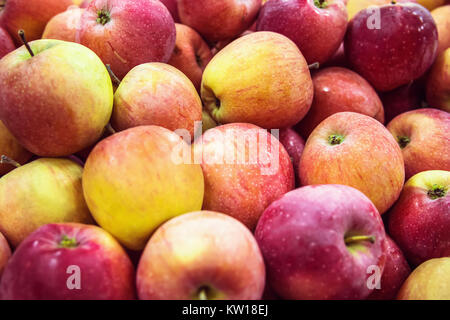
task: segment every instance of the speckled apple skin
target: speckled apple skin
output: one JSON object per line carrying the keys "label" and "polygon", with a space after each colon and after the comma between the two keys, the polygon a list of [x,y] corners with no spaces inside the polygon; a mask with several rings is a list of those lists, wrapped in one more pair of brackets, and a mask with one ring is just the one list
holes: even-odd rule
{"label": "speckled apple skin", "polygon": [[16,49],[16,48],[12,39],[9,35],[6,30],[1,27],[0,28],[0,59],[8,53]]}
{"label": "speckled apple skin", "polygon": [[309,64],[317,62],[321,64],[330,59],[339,47],[345,35],[347,24],[347,13],[345,5],[341,0],[335,0],[327,1],[327,8],[319,8],[314,5],[314,0],[292,0],[290,1],[269,1],[263,5],[257,20],[257,31],[270,31],[279,33],[288,37],[297,45]]}
{"label": "speckled apple skin", "polygon": [[[126,300],[135,299],[134,271],[132,264],[124,250],[112,236],[99,227],[80,224],[49,224],[40,228],[28,237],[16,250],[5,268],[0,286],[0,298],[7,300]],[[78,266],[80,272],[81,288],[70,290],[67,285],[68,278],[74,273],[67,272],[69,266]],[[69,238],[75,238],[78,244],[76,248],[62,248],[59,244],[64,234]]]}
{"label": "speckled apple skin", "polygon": [[[82,16],[80,26],[76,36],[77,41],[93,50],[102,60],[106,64],[110,64],[113,72],[121,79],[134,67],[140,64],[150,62],[168,62],[174,48],[176,35],[175,25],[172,17],[167,9],[160,1],[152,0],[133,1],[129,0],[93,0]],[[97,22],[98,10],[109,10],[111,20],[104,25]]]}
{"label": "speckled apple skin", "polygon": [[[450,188],[450,171],[433,170],[419,173],[408,180],[399,199],[391,211],[389,218],[389,230],[390,234],[404,253],[409,262],[416,266],[429,259],[450,256],[450,194],[448,191]],[[428,192],[435,183],[448,189],[446,194],[443,198],[431,199],[427,194]]]}
{"label": "speckled apple skin", "polygon": [[265,281],[265,266],[260,250],[253,235],[242,223],[224,214],[206,211],[201,211],[186,214],[171,220],[158,229],[147,244],[139,263],[137,274],[137,285],[139,298],[154,300],[164,299],[169,300],[183,300],[198,299],[199,288],[207,285],[214,294],[208,298],[217,299],[244,300],[259,300],[263,293]]}
{"label": "speckled apple skin", "polygon": [[75,6],[53,17],[47,24],[42,36],[43,39],[54,39],[66,41],[75,42],[76,40],[76,33],[80,23],[81,17],[85,10]]}
{"label": "speckled apple skin", "polygon": [[[264,257],[270,284],[277,294],[286,299],[365,299],[371,292],[367,285],[368,275],[367,268],[373,265],[378,266],[383,272],[386,256],[385,232],[381,218],[376,208],[366,196],[354,188],[341,185],[317,185],[303,187],[290,192],[272,203],[263,213],[256,229],[255,235]],[[344,237],[351,233],[376,236],[374,244],[366,241],[359,245],[360,252],[351,253],[344,241]]]}
{"label": "speckled apple skin", "polygon": [[428,102],[430,106],[443,110],[450,113],[450,47],[442,52],[437,58],[428,75],[426,91],[427,102]]}
{"label": "speckled apple skin", "polygon": [[178,13],[178,9],[177,0],[160,0],[167,8],[171,14],[175,22],[178,23],[180,22],[179,14]]}
{"label": "speckled apple skin", "polygon": [[450,131],[450,113],[440,110],[429,108],[409,111],[401,114],[392,120],[387,126],[388,129],[394,137],[396,139],[403,136],[408,137],[410,141],[402,150],[405,165],[406,179],[407,179],[420,172],[428,170],[445,170],[450,171],[450,137],[448,134]]}
{"label": "speckled apple skin", "polygon": [[390,91],[422,76],[432,64],[436,56],[438,44],[437,28],[429,11],[419,5],[412,3],[399,3],[381,6],[379,10],[381,19],[379,30],[371,25],[371,29],[366,25],[372,21],[374,13],[370,10],[360,11],[349,23],[345,40],[345,50],[347,58],[352,67],[356,71],[367,80],[379,91]]}

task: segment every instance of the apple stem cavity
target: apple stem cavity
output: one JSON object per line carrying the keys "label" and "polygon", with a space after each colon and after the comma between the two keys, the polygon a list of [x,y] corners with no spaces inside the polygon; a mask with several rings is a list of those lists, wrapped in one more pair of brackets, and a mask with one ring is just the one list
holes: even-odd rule
{"label": "apple stem cavity", "polygon": [[107,24],[111,19],[110,13],[107,10],[103,9],[97,11],[97,16],[96,22],[103,25]]}
{"label": "apple stem cavity", "polygon": [[77,247],[78,244],[75,238],[70,238],[66,236],[68,235],[63,235],[59,243],[59,246],[63,248],[73,248]]}
{"label": "apple stem cavity", "polygon": [[121,81],[115,74],[112,70],[110,64],[106,64],[106,67],[111,78],[113,82],[116,86],[119,86],[121,82]]}
{"label": "apple stem cavity", "polygon": [[374,244],[376,239],[375,236],[369,235],[361,235],[357,236],[351,236],[345,237],[344,241],[346,245],[348,245],[357,242],[368,241],[373,244],[373,242]]}
{"label": "apple stem cavity", "polygon": [[1,155],[0,160],[0,164],[9,164],[18,168],[22,166],[16,161],[10,158],[5,155]]}
{"label": "apple stem cavity", "polygon": [[328,4],[326,0],[314,0],[314,5],[318,8],[323,9],[327,8]]}
{"label": "apple stem cavity", "polygon": [[112,134],[115,134],[116,132],[116,130],[112,127],[111,123],[108,123],[106,127],[105,127],[108,132]]}
{"label": "apple stem cavity", "polygon": [[318,62],[314,62],[316,63],[313,63],[309,65],[308,66],[309,70],[315,70],[320,68],[320,63]]}
{"label": "apple stem cavity", "polygon": [[31,57],[33,57],[35,56],[34,53],[29,45],[28,41],[26,39],[25,33],[22,29],[18,31],[18,34],[21,39],[21,40],[25,46]]}
{"label": "apple stem cavity", "polygon": [[427,192],[428,197],[433,200],[435,200],[444,197],[447,193],[447,188],[443,186],[435,184],[434,184],[431,189]]}
{"label": "apple stem cavity", "polygon": [[329,144],[333,145],[337,145],[341,144],[344,140],[344,137],[342,135],[334,134],[329,136],[328,139]]}
{"label": "apple stem cavity", "polygon": [[399,136],[397,137],[398,143],[401,149],[404,149],[410,142],[411,141],[409,137],[403,136]]}

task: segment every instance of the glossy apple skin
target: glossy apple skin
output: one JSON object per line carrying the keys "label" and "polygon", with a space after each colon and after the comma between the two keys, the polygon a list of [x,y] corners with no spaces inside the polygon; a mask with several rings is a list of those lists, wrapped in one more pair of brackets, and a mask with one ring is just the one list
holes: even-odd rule
{"label": "glossy apple skin", "polygon": [[179,14],[178,13],[178,9],[177,0],[160,0],[167,8],[171,14],[175,22],[178,23],[180,22]]}
{"label": "glossy apple skin", "polygon": [[393,240],[388,236],[386,236],[386,241],[387,245],[386,252],[386,261],[380,284],[381,289],[373,289],[372,293],[368,296],[370,300],[393,300],[395,299],[400,288],[411,272],[411,269],[402,252]]}
{"label": "glossy apple skin", "polygon": [[[176,35],[175,26],[173,19],[166,7],[160,1],[154,0],[135,1],[129,0],[94,0],[82,15],[80,26],[76,36],[77,41],[93,50],[102,60],[106,64],[110,64],[113,72],[121,79],[135,66],[149,62],[168,62],[174,48]],[[107,10],[110,15],[110,21],[103,25],[97,22],[99,10]]]}
{"label": "glossy apple skin", "polygon": [[66,41],[75,42],[76,40],[76,33],[80,23],[81,17],[85,10],[76,6],[71,6],[64,12],[58,14],[51,19],[47,24],[43,33],[42,38],[45,39],[54,39]]}
{"label": "glossy apple skin", "polygon": [[450,130],[450,114],[445,111],[429,108],[410,111],[402,114],[392,120],[387,127],[396,140],[399,141],[399,137],[408,137],[410,141],[402,150],[405,165],[406,179],[408,179],[417,173],[429,170],[445,170],[450,171],[450,154],[448,151],[450,140],[448,133]]}
{"label": "glossy apple skin", "polygon": [[9,35],[6,30],[1,27],[0,28],[0,59],[8,53],[15,50],[16,48],[12,39]]}
{"label": "glossy apple skin", "polygon": [[448,18],[450,15],[450,4],[448,5],[442,6],[435,9],[431,12],[431,14],[436,24],[438,31],[438,38],[439,44],[437,52],[438,56],[439,55],[448,48],[450,47],[450,19]]}
{"label": "glossy apple skin", "polygon": [[369,29],[367,24],[375,18],[373,11],[369,10],[360,11],[349,23],[345,41],[345,53],[352,68],[372,84],[377,91],[390,91],[422,76],[432,64],[436,56],[438,41],[437,29],[431,14],[422,6],[412,3],[389,4],[379,7],[380,21],[380,29],[373,28]]}
{"label": "glossy apple skin", "polygon": [[183,129],[187,130],[192,138],[194,137],[194,122],[202,120],[202,105],[201,100],[195,88],[190,80],[180,71],[174,67],[161,63],[145,63],[134,68],[124,77],[114,95],[114,107],[111,122],[114,129],[121,131],[130,128],[145,125],[152,125],[161,126],[172,131],[179,129]]}
{"label": "glossy apple skin", "polygon": [[[270,284],[277,294],[286,299],[365,299],[371,292],[367,285],[368,274],[366,269],[372,265],[377,265],[382,273],[386,257],[385,231],[381,218],[376,208],[366,196],[354,188],[341,185],[318,185],[303,187],[290,192],[275,201],[265,210],[258,223],[255,235],[264,257]],[[344,243],[344,238],[350,235],[368,235],[375,236],[375,242],[363,241],[353,245],[351,249]]]}
{"label": "glossy apple skin", "polygon": [[[348,0],[346,4],[348,15],[348,19],[350,20],[360,11],[368,8],[371,6],[379,6],[391,3],[392,0]],[[417,2],[417,0],[397,0],[398,3],[407,2]]]}
{"label": "glossy apple skin", "polygon": [[218,299],[235,300],[259,300],[262,296],[265,283],[265,266],[260,250],[253,235],[242,223],[224,214],[207,211],[200,211],[186,214],[173,219],[166,223],[154,233],[147,245],[140,260],[137,273],[138,298],[146,300],[198,300],[198,294],[203,287],[207,287],[207,294],[208,300]]}
{"label": "glossy apple skin", "polygon": [[4,268],[6,265],[8,261],[11,256],[11,250],[9,245],[6,239],[2,234],[0,231],[0,281],[1,279]]}
{"label": "glossy apple skin", "polygon": [[271,32],[256,32],[237,39],[217,54],[208,65],[203,74],[201,94],[205,107],[218,123],[227,123],[242,122],[251,123],[267,129],[273,128],[278,129],[290,127],[302,119],[306,114],[311,106],[313,95],[313,86],[307,63],[299,50],[293,42],[283,35]]}
{"label": "glossy apple skin", "polygon": [[203,0],[177,0],[178,8],[178,12],[181,23],[189,26],[196,30],[206,39],[211,42],[216,42],[222,40],[232,39],[246,30],[250,27],[256,18],[261,6],[260,0]]}
{"label": "glossy apple skin", "polygon": [[313,74],[312,78],[314,86],[314,97],[312,105],[306,116],[296,126],[297,130],[305,137],[308,137],[315,128],[330,115],[340,112],[349,111],[364,114],[374,118],[384,124],[384,111],[382,102],[373,88],[366,80],[351,70],[339,67],[331,67],[320,70]]}
{"label": "glossy apple skin", "polygon": [[34,154],[45,157],[53,157],[66,156],[77,152],[91,145],[101,136],[110,118],[113,104],[113,96],[111,80],[105,67],[95,53],[83,46],[75,43],[48,39],[34,41],[29,44],[36,56],[31,57],[24,46],[12,52],[0,60],[0,106],[0,118],[10,131],[24,147]]}
{"label": "glossy apple skin", "polygon": [[305,141],[295,130],[291,128],[286,128],[288,129],[283,129],[279,131],[279,140],[280,142],[286,150],[291,159],[294,168],[294,172],[297,177],[298,175],[298,168],[302,153],[305,145]]}
{"label": "glossy apple skin", "polygon": [[50,223],[71,222],[92,223],[93,221],[83,196],[81,180],[83,170],[80,165],[70,160],[66,159],[41,158],[15,169],[0,179],[0,231],[9,241],[12,246],[16,247],[30,234],[41,226]]}
{"label": "glossy apple skin", "polygon": [[[404,170],[404,163],[401,150],[393,137],[380,122],[368,116],[350,112],[341,112],[328,117],[313,131],[308,139],[300,161],[299,174],[302,185],[327,184],[341,184],[353,187],[363,192],[375,205],[381,214],[385,213],[397,199],[402,189],[405,175]],[[332,145],[329,141],[330,135],[342,135],[344,140],[341,144]]]}
{"label": "glossy apple skin", "polygon": [[[429,259],[450,256],[450,234],[448,231],[450,227],[450,196],[449,192],[450,186],[450,171],[431,170],[419,173],[408,180],[398,201],[391,211],[389,219],[389,228],[390,234],[402,250],[409,262],[416,266]],[[441,197],[430,197],[428,194],[434,185],[443,186],[446,190],[445,194]]]}
{"label": "glossy apple skin", "polygon": [[[99,227],[80,224],[65,223],[63,224],[49,224],[40,228],[30,235],[16,250],[5,268],[0,287],[0,298],[7,300],[126,300],[135,298],[134,271],[131,261],[117,241],[109,234]],[[68,279],[73,273],[68,272],[68,266],[79,266],[81,282],[81,289],[70,290],[67,285]],[[64,236],[75,239],[77,243],[76,247],[62,247],[60,243]]]}
{"label": "glossy apple skin", "polygon": [[439,55],[430,71],[427,81],[426,89],[426,93],[427,101],[431,106],[445,111],[450,113],[450,47],[443,52]]}
{"label": "glossy apple skin", "polygon": [[177,150],[190,154],[191,148],[176,134],[167,129],[157,126],[140,126],[117,133],[101,141],[91,152],[86,162],[82,180],[85,199],[92,214],[99,225],[114,236],[129,249],[140,250],[144,248],[149,237],[160,224],[178,215],[201,209],[204,192],[204,181],[201,167],[197,164],[185,163],[177,163],[174,159]]}
{"label": "glossy apple skin", "polygon": [[[207,131],[195,142],[194,149],[195,156],[201,163],[205,180],[205,192],[203,209],[225,213],[239,220],[253,231],[261,214],[270,203],[285,193],[294,188],[294,176],[293,165],[287,152],[278,140],[267,131],[254,125],[242,123],[234,123],[220,126]],[[238,143],[237,137],[250,140],[253,135],[256,143]],[[234,159],[227,160],[223,155],[235,155]],[[257,154],[256,158],[250,160],[252,155]],[[261,157],[262,152],[268,159]],[[242,161],[244,155],[247,162]]]}
{"label": "glossy apple skin", "polygon": [[[9,131],[4,125],[0,120],[0,156],[4,155],[23,165],[31,158],[32,154],[20,145],[17,140]],[[13,165],[7,164],[0,164],[0,177],[7,173],[15,168]]]}
{"label": "glossy apple skin", "polygon": [[14,39],[16,45],[21,45],[22,43],[18,35],[20,29],[24,30],[28,41],[40,39],[47,23],[52,17],[61,12],[64,12],[69,6],[74,4],[72,0],[48,0],[44,1],[40,0],[7,0],[5,6],[0,13],[0,25],[4,27]]}
{"label": "glossy apple skin", "polygon": [[420,83],[415,81],[388,92],[384,92],[380,93],[380,97],[383,104],[385,116],[385,123],[388,123],[397,116],[408,111],[414,110],[420,108],[425,97],[425,91]]}
{"label": "glossy apple skin", "polygon": [[437,258],[426,261],[413,271],[403,285],[397,297],[398,300],[450,300],[450,257],[444,257],[442,258]]}
{"label": "glossy apple skin", "polygon": [[340,0],[335,0],[327,1],[326,8],[320,8],[315,5],[313,0],[302,0],[274,1],[272,0],[265,3],[261,9],[257,23],[257,31],[270,31],[279,33],[284,35],[291,39],[298,47],[309,64],[317,62],[323,63],[330,59],[339,47],[344,37],[347,26],[347,12],[344,3]]}
{"label": "glossy apple skin", "polygon": [[192,82],[198,91],[200,90],[203,71],[212,58],[212,54],[211,50],[207,44],[195,30],[187,26],[180,24],[176,24],[176,39],[175,48],[168,63],[183,72]]}

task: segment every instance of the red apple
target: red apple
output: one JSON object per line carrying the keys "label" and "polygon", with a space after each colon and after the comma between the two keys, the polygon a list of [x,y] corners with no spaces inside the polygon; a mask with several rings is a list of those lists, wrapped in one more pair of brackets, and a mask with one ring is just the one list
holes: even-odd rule
{"label": "red apple", "polygon": [[135,298],[134,271],[131,262],[125,252],[115,239],[100,227],[78,224],[49,224],[40,228],[30,235],[16,250],[5,268],[0,286],[0,298],[7,300],[102,300],[131,299]]}
{"label": "red apple", "polygon": [[82,15],[80,26],[76,36],[77,41],[93,50],[102,60],[106,64],[110,64],[113,72],[121,79],[135,66],[149,62],[168,62],[174,48],[176,34],[174,22],[168,10],[160,1],[152,0],[135,1],[131,0],[94,0]]}
{"label": "red apple", "polygon": [[305,145],[305,141],[296,131],[291,128],[281,129],[279,132],[279,140],[285,149],[290,157],[293,164],[294,170],[295,175],[298,176],[298,168],[302,153]]}
{"label": "red apple", "polygon": [[197,139],[194,146],[195,161],[201,163],[205,180],[205,193],[203,205],[203,209],[225,213],[237,219],[253,231],[261,214],[268,205],[280,196],[294,188],[294,176],[293,167],[288,154],[279,141],[266,130],[251,124],[239,123],[234,123],[217,127],[206,131],[201,138]]}
{"label": "red apple", "polygon": [[431,14],[436,24],[438,32],[438,41],[439,43],[437,53],[438,55],[450,47],[450,5],[446,5],[437,8],[432,11]]}
{"label": "red apple", "polygon": [[256,18],[261,6],[261,0],[177,0],[179,17],[182,23],[191,27],[197,31],[210,42],[231,39],[237,36],[249,28]]}
{"label": "red apple", "polygon": [[400,249],[391,238],[387,236],[386,239],[387,246],[386,253],[386,261],[380,284],[380,289],[373,289],[372,293],[370,294],[369,299],[374,300],[394,300],[402,285],[411,272],[411,269],[402,252]]}
{"label": "red apple", "polygon": [[415,3],[394,3],[383,5],[374,10],[362,10],[350,21],[345,41],[345,53],[352,68],[372,84],[378,91],[390,91],[422,76],[432,64],[436,56],[438,41],[437,28],[429,11]]}
{"label": "red apple", "polygon": [[191,299],[200,300],[228,299],[233,300],[256,300],[262,297],[265,281],[265,266],[259,247],[250,231],[238,221],[226,215],[214,212],[201,211],[189,213],[171,220],[158,229],[151,238],[146,247],[139,263],[137,274],[137,283],[138,295],[140,299],[158,300],[187,300]]}
{"label": "red apple", "polygon": [[270,0],[264,4],[258,17],[257,26],[257,31],[271,31],[283,34],[295,42],[306,59],[309,64],[317,62],[323,63],[330,59],[339,47],[344,37],[347,26],[347,13],[345,5],[341,0],[286,0],[282,1]]}
{"label": "red apple", "polygon": [[6,30],[0,27],[0,59],[8,53],[16,49],[13,41],[9,35],[6,31]]}
{"label": "red apple", "polygon": [[47,39],[55,39],[73,42],[77,41],[76,40],[76,33],[80,23],[81,17],[85,10],[76,6],[71,6],[64,12],[58,14],[51,19],[47,24],[43,33],[42,38]]}
{"label": "red apple", "polygon": [[178,11],[177,0],[160,0],[167,8],[171,14],[174,20],[174,21],[178,23],[180,21]]}
{"label": "red apple", "polygon": [[297,124],[296,128],[304,137],[308,137],[315,127],[329,116],[339,112],[349,111],[364,114],[374,118],[384,124],[384,112],[382,102],[373,88],[366,80],[353,71],[339,67],[331,67],[320,70],[312,75],[314,87],[314,99],[310,110],[302,121]]}
{"label": "red apple", "polygon": [[194,138],[195,121],[201,121],[202,117],[202,105],[201,100],[195,88],[190,80],[180,71],[169,65],[161,63],[146,63],[133,68],[123,79],[116,91],[114,97],[114,107],[111,122],[114,129],[122,131],[129,128],[146,125],[155,125],[164,127],[172,131],[179,129],[183,129],[187,130],[191,137]]}
{"label": "red apple", "polygon": [[[20,164],[24,164],[31,158],[32,154],[19,144],[17,140],[9,131],[4,125],[0,119],[0,156],[6,156],[10,159]],[[16,167],[8,163],[1,163],[0,159],[0,177],[5,174],[14,169]]]}
{"label": "red apple", "polygon": [[175,48],[168,63],[183,72],[192,82],[199,92],[200,89],[203,71],[206,67],[206,66],[212,58],[212,52],[207,44],[195,30],[187,26],[180,24],[176,24],[176,39]]}
{"label": "red apple", "polygon": [[89,5],[93,0],[84,0],[84,2],[83,0],[79,6],[81,7],[79,8],[87,8]]}
{"label": "red apple", "polygon": [[330,59],[324,64],[321,65],[324,67],[328,67],[335,66],[339,67],[348,68],[348,63],[346,59],[344,47],[344,43],[343,41],[338,49]]}
{"label": "red apple", "polygon": [[408,179],[417,173],[428,170],[445,170],[450,171],[450,154],[449,150],[450,138],[448,134],[450,131],[450,113],[435,109],[427,108],[410,111],[402,114],[393,119],[387,126],[388,129],[395,138],[402,150],[405,165],[406,179]]}
{"label": "red apple", "polygon": [[2,26],[8,31],[15,41],[16,45],[21,45],[22,43],[18,35],[19,30],[24,30],[27,38],[30,41],[40,39],[47,23],[51,18],[57,14],[66,10],[69,6],[74,4],[72,0],[48,0],[44,1],[40,0],[2,0],[4,7],[0,9],[0,25]]}
{"label": "red apple", "polygon": [[381,215],[392,206],[399,196],[403,186],[405,173],[404,168],[404,163],[401,150],[393,137],[381,123],[368,116],[351,112],[342,112],[333,115],[324,120],[311,134],[307,141],[299,166],[299,174],[302,185],[327,184],[341,184],[353,187],[363,192],[374,203]]}
{"label": "red apple", "polygon": [[369,296],[369,267],[377,267],[381,275],[386,257],[386,246],[384,226],[377,209],[367,197],[356,189],[341,185],[317,185],[308,186],[291,191],[272,203],[263,213],[256,229],[255,236],[265,259],[269,283],[278,295],[285,299],[363,299]]}
{"label": "red apple", "polygon": [[450,47],[439,55],[431,69],[427,79],[426,92],[427,102],[433,107],[441,109],[445,111],[450,112]]}
{"label": "red apple", "polygon": [[450,195],[449,191],[450,185],[450,171],[431,170],[418,173],[408,180],[398,201],[391,211],[389,219],[389,228],[390,234],[402,250],[408,260],[414,265],[418,265],[427,260],[446,256],[450,256],[450,234],[449,230],[450,226]]}
{"label": "red apple", "polygon": [[0,281],[1,279],[4,268],[8,261],[11,255],[11,250],[7,241],[4,236],[0,232]]}

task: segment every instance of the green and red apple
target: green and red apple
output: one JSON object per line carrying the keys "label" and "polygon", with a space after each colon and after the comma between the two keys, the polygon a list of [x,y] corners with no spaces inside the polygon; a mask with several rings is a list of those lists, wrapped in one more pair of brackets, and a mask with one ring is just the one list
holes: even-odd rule
{"label": "green and red apple", "polygon": [[[17,140],[9,131],[0,120],[0,156],[5,156],[19,164],[23,164],[27,162],[31,158],[32,154],[19,144]],[[10,163],[1,163],[4,162],[0,160],[0,177],[7,173],[16,167]]]}

